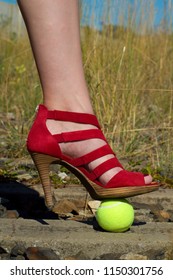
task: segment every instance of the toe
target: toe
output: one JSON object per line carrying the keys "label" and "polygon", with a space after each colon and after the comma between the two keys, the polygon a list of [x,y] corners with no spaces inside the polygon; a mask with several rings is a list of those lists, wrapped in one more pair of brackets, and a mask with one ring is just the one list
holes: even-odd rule
{"label": "toe", "polygon": [[152,176],[150,175],[148,175],[144,177],[145,183],[146,184],[150,184],[152,181]]}

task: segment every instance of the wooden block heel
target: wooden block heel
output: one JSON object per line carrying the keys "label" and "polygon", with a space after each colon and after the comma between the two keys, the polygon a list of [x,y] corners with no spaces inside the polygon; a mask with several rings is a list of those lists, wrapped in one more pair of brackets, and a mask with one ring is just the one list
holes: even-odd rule
{"label": "wooden block heel", "polygon": [[53,207],[55,203],[55,199],[53,195],[53,193],[51,189],[51,183],[49,175],[50,169],[50,164],[55,161],[57,162],[58,160],[51,156],[37,153],[30,153],[33,160],[35,164],[38,171],[43,188],[44,193],[45,197],[45,203],[49,210],[51,210]]}

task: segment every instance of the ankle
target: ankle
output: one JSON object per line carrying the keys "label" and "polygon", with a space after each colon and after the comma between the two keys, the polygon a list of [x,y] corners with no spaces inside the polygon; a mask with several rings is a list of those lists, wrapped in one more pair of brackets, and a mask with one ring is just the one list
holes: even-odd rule
{"label": "ankle", "polygon": [[79,100],[80,101],[74,99],[72,100],[68,100],[68,102],[67,102],[64,100],[63,99],[59,100],[56,101],[55,99],[51,100],[50,97],[47,101],[47,99],[44,99],[43,103],[49,111],[50,110],[57,110],[71,112],[76,112],[83,113],[94,114],[94,112],[91,104],[90,101],[87,101],[87,102]]}

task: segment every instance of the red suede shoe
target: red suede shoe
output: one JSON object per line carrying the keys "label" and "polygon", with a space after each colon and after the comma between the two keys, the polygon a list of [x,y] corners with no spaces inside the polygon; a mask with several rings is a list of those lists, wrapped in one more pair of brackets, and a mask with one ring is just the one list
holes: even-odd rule
{"label": "red suede shoe", "polygon": [[[47,207],[52,208],[54,204],[49,175],[49,167],[51,163],[56,163],[64,166],[77,176],[90,194],[93,199],[120,198],[134,196],[157,190],[159,186],[155,181],[150,184],[145,184],[144,175],[138,172],[130,172],[123,169],[118,173],[105,185],[101,184],[99,181],[99,177],[107,171],[115,167],[119,167],[123,168],[118,159],[114,157],[102,163],[93,170],[91,172],[84,167],[91,162],[103,156],[110,154],[116,155],[114,153],[108,144],[101,130],[96,117],[92,114],[69,112],[54,110],[50,111],[43,105],[39,105],[36,117],[27,139],[27,147],[33,159],[38,170],[45,194],[45,200]],[[71,158],[63,154],[61,151],[59,143],[87,140],[88,139],[99,138],[105,141],[105,145],[83,156],[76,158]],[[94,125],[97,128],[70,132],[66,132],[52,135],[47,128],[46,123],[48,119],[72,122]]]}

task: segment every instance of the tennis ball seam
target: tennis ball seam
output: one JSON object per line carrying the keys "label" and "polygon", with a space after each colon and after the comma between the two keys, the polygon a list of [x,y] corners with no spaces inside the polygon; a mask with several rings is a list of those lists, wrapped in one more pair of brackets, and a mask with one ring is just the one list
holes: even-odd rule
{"label": "tennis ball seam", "polygon": [[[99,207],[100,211],[102,209],[107,209],[116,207],[121,204],[123,204],[123,202],[121,202],[111,205],[101,206]],[[129,205],[130,207],[130,204]]]}

